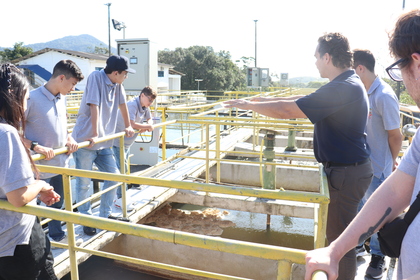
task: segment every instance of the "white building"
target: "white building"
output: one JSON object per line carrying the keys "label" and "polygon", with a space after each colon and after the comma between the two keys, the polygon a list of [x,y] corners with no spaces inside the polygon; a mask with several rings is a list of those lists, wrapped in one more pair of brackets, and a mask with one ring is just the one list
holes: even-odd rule
{"label": "white building", "polygon": [[[53,69],[57,62],[61,60],[68,59],[72,60],[78,65],[85,77],[86,78],[76,85],[76,89],[79,90],[84,91],[86,84],[87,78],[91,72],[102,69],[106,66],[106,62],[108,55],[97,54],[82,52],[67,50],[49,48],[45,48],[15,60],[12,63],[25,70],[25,73],[28,77],[33,87],[36,88],[44,84],[51,77]],[[172,65],[158,63],[158,90],[159,93],[164,92],[180,92],[181,88],[181,77],[185,75],[174,70]]]}

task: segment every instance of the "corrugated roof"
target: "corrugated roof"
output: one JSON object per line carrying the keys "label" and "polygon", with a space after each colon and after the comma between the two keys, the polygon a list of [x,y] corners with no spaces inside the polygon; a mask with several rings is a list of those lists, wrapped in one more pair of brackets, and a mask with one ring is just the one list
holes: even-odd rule
{"label": "corrugated roof", "polygon": [[90,53],[75,51],[70,50],[66,50],[51,48],[44,48],[44,49],[37,51],[20,58],[13,60],[12,63],[15,64],[19,63],[19,62],[48,52],[53,51],[69,55],[87,59],[100,60],[104,60],[105,62],[108,58],[108,55]]}

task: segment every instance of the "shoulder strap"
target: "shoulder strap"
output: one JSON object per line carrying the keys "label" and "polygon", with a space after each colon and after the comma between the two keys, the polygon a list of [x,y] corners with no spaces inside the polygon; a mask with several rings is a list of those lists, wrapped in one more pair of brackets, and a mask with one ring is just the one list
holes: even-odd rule
{"label": "shoulder strap", "polygon": [[412,204],[407,212],[404,217],[404,220],[408,223],[406,224],[411,224],[411,223],[414,219],[420,210],[420,191],[417,195],[416,199]]}

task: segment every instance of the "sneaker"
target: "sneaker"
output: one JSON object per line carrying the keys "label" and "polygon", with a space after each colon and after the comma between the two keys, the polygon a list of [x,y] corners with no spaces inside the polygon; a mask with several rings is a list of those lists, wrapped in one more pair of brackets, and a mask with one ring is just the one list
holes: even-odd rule
{"label": "sneaker", "polygon": [[[68,245],[68,236],[66,235],[64,236],[60,239],[59,240],[55,240],[51,238],[50,240],[57,243]],[[83,242],[83,239],[79,238],[76,238],[76,246],[80,246]],[[60,247],[58,247],[51,244],[51,248],[56,249],[63,249]]]}
{"label": "sneaker", "polygon": [[386,269],[385,264],[385,258],[382,256],[372,254],[371,261],[369,265],[369,266],[366,271],[366,276],[376,279],[378,279],[382,278],[383,274],[384,273]]}
{"label": "sneaker", "polygon": [[96,233],[96,228],[89,227],[87,226],[83,226],[83,231],[86,235],[91,236],[95,235]]}
{"label": "sneaker", "polygon": [[111,216],[108,216],[109,219],[113,219],[119,221],[127,222],[131,222],[129,218],[122,217],[118,217],[110,215]]}
{"label": "sneaker", "polygon": [[[127,201],[127,211],[129,211],[129,212],[134,210],[134,203],[128,200]],[[122,198],[118,198],[120,199],[116,199],[115,198],[114,203],[117,208],[122,208]]]}
{"label": "sneaker", "polygon": [[355,249],[356,253],[356,257],[361,257],[367,254],[366,249],[365,251],[364,245],[358,245]]}

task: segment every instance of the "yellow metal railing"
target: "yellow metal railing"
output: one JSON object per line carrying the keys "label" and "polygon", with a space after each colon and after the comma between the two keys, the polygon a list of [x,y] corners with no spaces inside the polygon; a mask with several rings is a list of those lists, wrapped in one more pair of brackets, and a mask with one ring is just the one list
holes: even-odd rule
{"label": "yellow metal railing", "polygon": [[[277,279],[286,279],[290,276],[292,263],[304,264],[305,250],[299,250],[210,237],[176,231],[131,224],[76,213],[72,212],[78,205],[97,198],[102,194],[116,188],[119,184],[95,194],[88,199],[77,204],[72,205],[71,182],[71,176],[89,177],[93,179],[115,181],[124,184],[132,184],[147,185],[224,194],[314,203],[315,207],[314,216],[314,247],[323,247],[325,242],[326,216],[329,200],[328,186],[322,168],[320,168],[320,193],[271,190],[256,188],[231,187],[213,184],[209,184],[207,178],[205,184],[189,182],[159,179],[124,175],[125,167],[123,154],[120,154],[121,175],[82,170],[70,169],[47,166],[38,166],[41,171],[63,175],[65,203],[65,211],[37,206],[26,206],[18,209],[5,202],[0,202],[0,208],[37,215],[48,218],[44,223],[52,219],[66,221],[69,238],[69,256],[71,267],[72,280],[78,279],[76,252],[82,252],[138,264],[146,265],[214,279],[245,279],[241,278],[196,270],[158,263],[77,247],[75,243],[74,224],[79,224],[116,232],[195,247],[275,260],[279,262],[278,270],[279,274]],[[266,119],[252,119],[252,123],[236,117],[219,117],[219,110],[227,110],[223,108],[204,111],[215,106],[212,104],[193,106],[189,109],[203,112],[192,116],[188,120],[176,121],[166,121],[166,113],[168,108],[162,108],[162,123],[155,126],[162,126],[162,157],[166,160],[166,126],[174,123],[197,124],[204,128],[205,134],[201,141],[205,143],[206,159],[206,174],[209,174],[209,167],[212,161],[221,162],[225,151],[220,150],[220,141],[216,141],[216,149],[210,149],[210,125],[215,126],[216,139],[220,140],[220,125],[251,127],[258,133],[260,127],[280,129],[303,130],[310,130],[314,128],[306,121],[296,121],[279,124],[276,120]],[[124,133],[121,132],[109,137],[103,138],[99,141],[105,141],[119,137],[122,145]],[[125,188],[122,188],[123,198],[123,216],[127,217]],[[171,112],[183,112],[185,108],[170,107]],[[67,152],[67,147],[55,150],[56,154]],[[80,143],[80,148],[88,146],[89,142]],[[35,155],[34,160],[42,159],[43,155]],[[214,158],[210,158],[210,153],[215,153]],[[205,116],[213,112],[216,116]],[[53,244],[59,248],[65,245]]]}
{"label": "yellow metal railing", "polygon": [[[230,240],[225,240],[221,238],[205,237],[198,235],[176,231],[131,224],[111,220],[72,212],[70,182],[71,176],[88,177],[94,179],[109,180],[144,185],[149,185],[190,190],[264,198],[319,203],[321,208],[329,202],[328,196],[314,193],[301,193],[289,191],[280,191],[223,186],[208,184],[140,177],[128,175],[119,175],[100,172],[53,167],[49,166],[38,166],[42,172],[62,174],[64,182],[65,204],[65,211],[36,206],[28,206],[20,208],[16,208],[6,202],[0,203],[0,208],[32,214],[57,220],[66,221],[69,238],[70,261],[72,265],[72,280],[79,278],[73,276],[77,271],[77,262],[75,252],[77,251],[109,257],[109,254],[104,253],[100,254],[96,251],[85,249],[75,246],[74,237],[74,224],[79,224],[111,231],[115,231],[124,234],[129,234],[146,238],[206,249],[257,257],[279,261],[279,270],[282,274],[277,278],[286,280],[291,263],[303,264],[305,251],[301,250]],[[324,226],[322,216],[316,220],[318,229],[315,233],[315,239],[319,236],[321,230]],[[324,240],[317,240],[317,247],[324,245]],[[179,271],[171,266],[163,265],[168,269]],[[121,256],[126,261],[130,258]],[[239,279],[237,278],[223,278],[227,279]],[[194,273],[192,270],[186,273]],[[324,188],[323,193],[328,190]],[[60,247],[62,245],[54,244]]]}

